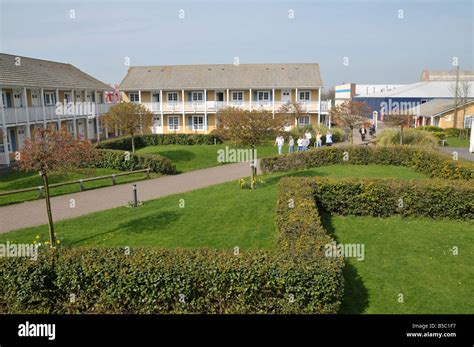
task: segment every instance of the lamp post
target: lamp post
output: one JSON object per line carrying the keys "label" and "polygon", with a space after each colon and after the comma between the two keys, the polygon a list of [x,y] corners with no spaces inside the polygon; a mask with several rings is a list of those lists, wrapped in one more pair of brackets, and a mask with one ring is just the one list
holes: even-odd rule
{"label": "lamp post", "polygon": [[373,124],[375,125],[375,129],[377,130],[378,124],[378,113],[377,111],[373,111],[372,116],[373,114]]}

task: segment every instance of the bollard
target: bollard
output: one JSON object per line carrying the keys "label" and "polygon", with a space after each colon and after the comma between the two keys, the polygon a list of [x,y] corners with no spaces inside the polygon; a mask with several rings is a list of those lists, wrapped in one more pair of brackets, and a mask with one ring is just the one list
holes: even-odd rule
{"label": "bollard", "polygon": [[111,179],[112,177],[112,185],[114,186],[116,183],[115,178],[115,174],[112,174]]}
{"label": "bollard", "polygon": [[42,186],[38,186],[38,198],[43,198],[43,188]]}
{"label": "bollard", "polygon": [[79,181],[80,186],[80,190],[81,192],[85,190],[84,189],[83,181],[81,178]]}
{"label": "bollard", "polygon": [[146,178],[149,179],[150,177],[150,171],[149,167],[146,171]]}
{"label": "bollard", "polygon": [[133,194],[132,205],[133,207],[137,207],[138,205],[137,193],[137,189],[136,184],[133,184]]}

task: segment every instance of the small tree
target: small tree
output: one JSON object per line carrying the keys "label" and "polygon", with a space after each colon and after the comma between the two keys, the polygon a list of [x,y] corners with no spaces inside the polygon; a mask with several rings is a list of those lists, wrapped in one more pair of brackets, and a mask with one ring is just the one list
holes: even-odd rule
{"label": "small tree", "polygon": [[404,127],[408,127],[410,120],[413,115],[405,114],[391,114],[387,116],[386,115],[385,122],[387,125],[400,128],[400,145],[403,145],[403,129]]}
{"label": "small tree", "polygon": [[370,107],[364,102],[361,102],[349,100],[331,109],[330,114],[331,118],[335,121],[336,124],[350,129],[350,137],[351,143],[353,146],[353,130],[367,122],[367,116],[371,111]]}
{"label": "small tree", "polygon": [[150,111],[143,105],[135,103],[123,102],[111,107],[110,109],[102,118],[106,127],[110,129],[116,129],[131,136],[132,148],[132,152],[135,152],[135,136],[137,133],[150,132],[153,121],[153,113]]}
{"label": "small tree", "polygon": [[[252,147],[252,154],[256,146],[273,137],[282,132],[288,123],[285,115],[279,113],[274,115],[270,112],[265,110],[253,111],[244,110],[237,108],[229,107],[218,112],[216,118],[219,120],[217,128],[217,133],[222,137],[231,141],[237,145],[247,145]],[[254,190],[255,184],[257,167],[255,162],[252,166],[251,185]]]}
{"label": "small tree", "polygon": [[17,162],[19,169],[25,171],[38,171],[43,180],[45,200],[48,219],[51,248],[55,243],[55,238],[53,220],[50,199],[48,175],[54,171],[69,171],[78,169],[92,163],[97,159],[98,155],[96,151],[90,142],[76,139],[70,134],[64,131],[57,131],[52,128],[48,129],[36,129],[31,139],[27,139]]}

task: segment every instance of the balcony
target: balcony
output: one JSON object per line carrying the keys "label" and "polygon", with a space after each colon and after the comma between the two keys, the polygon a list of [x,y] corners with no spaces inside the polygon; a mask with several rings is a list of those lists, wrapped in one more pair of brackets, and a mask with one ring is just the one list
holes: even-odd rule
{"label": "balcony", "polygon": [[114,104],[106,103],[92,103],[88,106],[84,108],[84,104],[77,104],[69,105],[64,108],[63,112],[58,112],[57,106],[36,106],[25,108],[27,107],[14,107],[4,108],[5,119],[6,125],[10,125],[32,123],[41,123],[45,121],[52,121],[72,119],[76,116],[82,117],[93,114],[99,115],[107,112]]}
{"label": "balcony", "polygon": [[[168,114],[181,114],[183,111],[183,105],[185,113],[203,113],[206,111],[209,113],[214,113],[227,107],[234,107],[246,110],[250,109],[250,101],[208,101],[205,103],[204,101],[184,102],[178,101],[176,102],[166,102],[162,103],[162,112]],[[253,100],[251,105],[252,110],[262,110],[273,111],[273,106],[275,111],[277,111],[283,106],[287,104],[287,102],[277,101],[257,101]],[[319,101],[300,101],[299,103],[305,112],[319,112]],[[160,102],[143,102],[142,104],[148,108],[152,112],[157,113],[161,112],[161,107]],[[321,101],[321,113],[327,113],[330,109],[330,101]]]}

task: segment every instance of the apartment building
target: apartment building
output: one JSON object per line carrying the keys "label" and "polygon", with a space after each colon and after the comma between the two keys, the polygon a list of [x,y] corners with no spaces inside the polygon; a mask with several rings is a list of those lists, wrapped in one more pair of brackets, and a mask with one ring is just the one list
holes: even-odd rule
{"label": "apartment building", "polygon": [[152,129],[153,133],[208,133],[217,127],[216,113],[226,107],[237,107],[248,110],[265,110],[275,113],[285,104],[297,102],[302,105],[306,113],[300,117],[292,117],[292,123],[295,127],[310,124],[317,125],[326,122],[329,102],[321,100],[321,92],[323,87],[318,64],[309,63],[307,64],[246,64],[234,65],[230,64],[204,65],[150,66],[130,67],[127,74],[119,86],[124,101],[140,103],[149,108],[155,115]]}
{"label": "apartment building", "polygon": [[65,129],[79,138],[93,140],[105,135],[101,130],[100,115],[108,111],[111,104],[106,102],[107,93],[112,92],[113,88],[89,75],[70,64],[56,62],[0,53],[0,81],[1,105],[0,164],[7,166],[10,162],[10,154],[22,149],[25,139],[31,137],[35,128],[53,125],[57,129]]}

